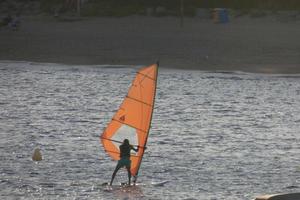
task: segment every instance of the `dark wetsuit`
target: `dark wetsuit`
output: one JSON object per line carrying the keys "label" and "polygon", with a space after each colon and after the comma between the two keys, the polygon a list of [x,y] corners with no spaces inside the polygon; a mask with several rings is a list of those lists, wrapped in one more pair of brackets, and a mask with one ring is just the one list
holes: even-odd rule
{"label": "dark wetsuit", "polygon": [[119,146],[120,152],[120,158],[127,157],[129,158],[130,156],[130,152],[133,147],[131,145],[127,145],[123,144]]}
{"label": "dark wetsuit", "polygon": [[122,166],[130,167],[131,163],[130,158],[130,153],[131,149],[132,149],[134,148],[130,145],[123,144],[119,146],[120,152],[120,160],[118,162],[119,167],[124,167]]}

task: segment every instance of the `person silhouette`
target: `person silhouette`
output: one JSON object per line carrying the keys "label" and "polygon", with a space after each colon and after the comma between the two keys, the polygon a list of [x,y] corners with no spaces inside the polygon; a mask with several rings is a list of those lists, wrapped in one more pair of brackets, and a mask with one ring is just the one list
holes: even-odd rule
{"label": "person silhouette", "polygon": [[114,179],[119,169],[123,167],[126,167],[128,174],[128,185],[132,184],[131,183],[131,174],[130,170],[131,166],[130,153],[131,150],[133,150],[136,152],[138,152],[139,148],[139,145],[136,149],[131,145],[130,144],[128,139],[124,139],[123,143],[119,146],[120,152],[120,160],[119,160],[115,169],[112,175],[111,182],[110,180],[110,185],[112,185]]}

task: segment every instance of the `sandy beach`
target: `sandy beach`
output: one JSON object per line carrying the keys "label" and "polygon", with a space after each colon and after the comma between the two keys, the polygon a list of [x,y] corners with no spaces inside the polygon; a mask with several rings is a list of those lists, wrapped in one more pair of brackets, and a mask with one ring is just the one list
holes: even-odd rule
{"label": "sandy beach", "polygon": [[212,20],[205,20],[198,18],[185,18],[183,27],[180,26],[180,19],[173,17],[148,17],[132,16],[120,18],[83,18],[79,20],[58,20],[51,17],[23,17],[20,29],[16,31],[1,27],[0,32],[0,60],[8,60],[46,62],[73,64],[89,64],[144,65],[159,61],[162,67],[207,70],[228,70],[267,73],[300,73],[300,21],[279,20],[273,17],[256,18],[244,17],[231,19],[228,24],[214,24]]}

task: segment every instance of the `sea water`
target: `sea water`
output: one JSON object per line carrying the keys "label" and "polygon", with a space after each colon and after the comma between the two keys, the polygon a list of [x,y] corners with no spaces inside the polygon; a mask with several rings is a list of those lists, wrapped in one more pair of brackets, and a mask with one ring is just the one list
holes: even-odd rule
{"label": "sea water", "polygon": [[[0,69],[0,199],[193,199],[214,200],[251,199],[261,194],[300,191],[300,75],[271,75],[236,72],[212,72],[163,69],[159,70],[158,83],[153,120],[146,151],[139,174],[138,186],[127,188],[108,188],[101,184],[109,181],[116,164],[104,151],[99,141],[99,136],[118,108],[125,96],[139,66],[72,66],[56,64],[1,61]],[[39,162],[32,161],[31,157],[35,148],[40,148],[43,160]],[[115,184],[127,181],[126,171],[122,169],[115,179]],[[152,185],[153,182],[167,182],[160,185]]]}

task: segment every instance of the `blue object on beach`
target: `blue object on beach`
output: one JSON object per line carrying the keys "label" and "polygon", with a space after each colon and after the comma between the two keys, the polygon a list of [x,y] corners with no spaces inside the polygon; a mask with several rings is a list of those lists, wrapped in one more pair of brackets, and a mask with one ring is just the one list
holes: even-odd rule
{"label": "blue object on beach", "polygon": [[227,9],[220,9],[219,12],[219,22],[222,23],[228,23],[229,22],[228,13]]}
{"label": "blue object on beach", "polygon": [[228,11],[227,9],[223,8],[215,8],[213,11],[213,19],[215,23],[227,23],[229,22]]}

